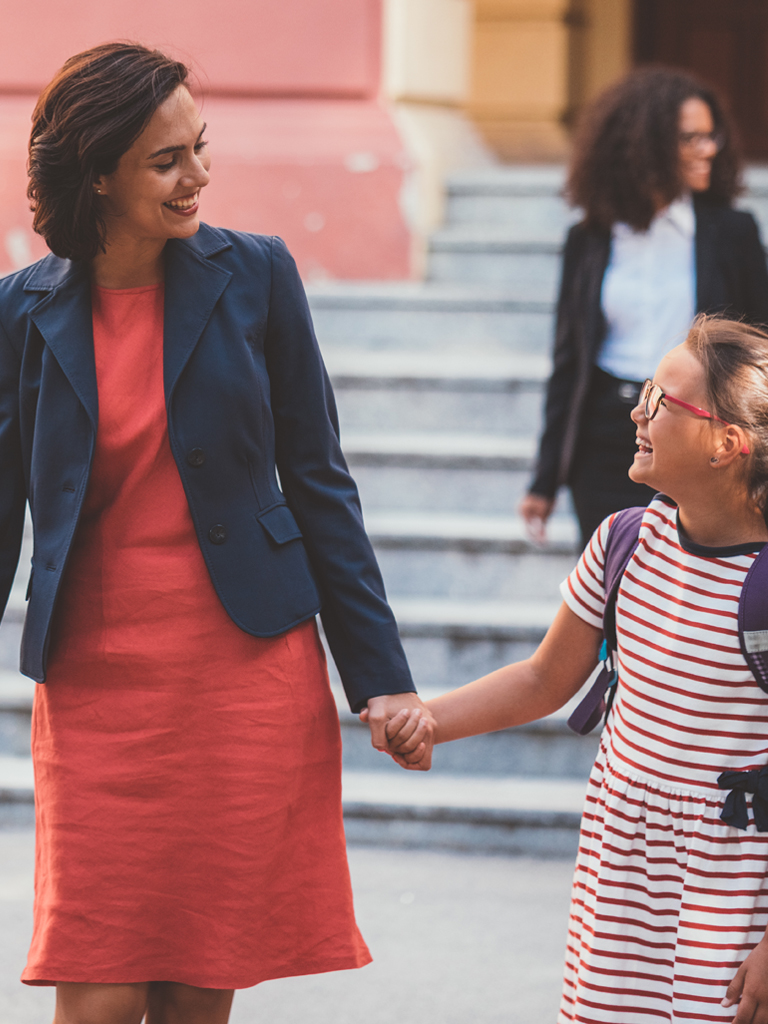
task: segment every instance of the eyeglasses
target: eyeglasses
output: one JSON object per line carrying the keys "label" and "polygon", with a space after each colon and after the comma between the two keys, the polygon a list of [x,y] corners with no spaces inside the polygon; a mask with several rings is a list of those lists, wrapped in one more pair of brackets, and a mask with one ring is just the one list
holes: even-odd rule
{"label": "eyeglasses", "polygon": [[[727,426],[731,424],[707,411],[676,398],[663,391],[660,386],[647,379],[642,386],[638,400],[638,404],[644,405],[645,418],[650,421],[655,418],[663,401],[670,402],[689,411],[699,417],[716,421]],[[740,451],[744,454],[749,454],[749,447],[745,444]]]}
{"label": "eyeglasses", "polygon": [[714,143],[717,153],[721,150],[725,143],[725,138],[722,132],[714,131],[709,133],[703,132],[679,132],[678,139],[681,148],[691,150],[702,148],[704,144]]}

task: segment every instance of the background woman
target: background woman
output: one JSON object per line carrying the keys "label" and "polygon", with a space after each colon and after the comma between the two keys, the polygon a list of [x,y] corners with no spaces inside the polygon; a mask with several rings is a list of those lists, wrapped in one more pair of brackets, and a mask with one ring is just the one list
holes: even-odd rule
{"label": "background woman", "polygon": [[739,166],[731,125],[714,93],[686,73],[656,68],[637,70],[603,93],[587,110],[576,137],[567,187],[569,201],[584,211],[584,220],[569,231],[565,247],[556,326],[553,372],[547,387],[545,422],[534,479],[519,509],[535,539],[541,537],[560,485],[570,486],[584,545],[603,518],[612,511],[649,502],[653,492],[627,478],[636,445],[629,413],[637,400],[641,381],[651,376],[663,354],[682,341],[696,312],[716,312],[757,323],[768,323],[768,272],[756,224],[751,215],[730,206],[739,189]]}
{"label": "background woman", "polygon": [[354,922],[341,816],[339,728],[314,619],[319,610],[353,710],[367,706],[377,747],[392,703],[418,703],[339,444],[335,408],[295,265],[281,240],[209,228],[199,222],[202,190],[210,180],[206,128],[187,88],[185,66],[138,45],[105,45],[71,58],[43,93],[34,114],[30,150],[30,190],[36,226],[55,254],[0,282],[0,599],[4,607],[17,561],[27,498],[35,532],[34,563],[22,649],[22,671],[38,681],[33,718],[37,814],[36,922],[24,982],[57,986],[56,1024],[155,1024],[227,1021],[233,990],[277,977],[359,967],[371,959]]}

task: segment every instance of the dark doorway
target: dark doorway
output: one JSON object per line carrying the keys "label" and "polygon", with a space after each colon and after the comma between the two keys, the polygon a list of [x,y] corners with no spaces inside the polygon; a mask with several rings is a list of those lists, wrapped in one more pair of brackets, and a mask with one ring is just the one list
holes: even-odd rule
{"label": "dark doorway", "polygon": [[634,55],[636,64],[659,63],[689,69],[717,89],[737,122],[744,151],[750,159],[768,160],[768,0],[635,0]]}

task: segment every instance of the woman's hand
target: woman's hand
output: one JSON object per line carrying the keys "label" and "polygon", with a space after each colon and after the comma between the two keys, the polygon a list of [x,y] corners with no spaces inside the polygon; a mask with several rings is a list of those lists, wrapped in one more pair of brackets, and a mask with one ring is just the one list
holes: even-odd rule
{"label": "woman's hand", "polygon": [[535,543],[540,545],[546,542],[546,524],[554,506],[554,499],[531,493],[524,497],[519,506],[518,512],[524,520],[529,537]]}
{"label": "woman's hand", "polygon": [[739,1003],[738,1010],[732,1024],[768,1024],[768,936],[764,936],[757,946],[752,950],[736,973],[728,988],[721,1005],[727,1007]]}
{"label": "woman's hand", "polygon": [[426,754],[426,739],[428,735],[430,725],[429,718],[424,715],[420,707],[409,709],[401,709],[386,725],[385,729],[388,742],[388,750],[396,760],[400,763],[407,758],[406,764],[410,767],[417,765]]}
{"label": "woman's hand", "polygon": [[[415,693],[401,693],[370,698],[367,707],[360,714],[361,720],[369,725],[371,732],[371,742],[376,749],[390,753],[394,760],[405,769],[426,771],[430,770],[436,723],[431,713]],[[413,727],[407,730],[407,736],[400,737],[396,751],[390,743],[387,726],[395,718],[399,723],[405,718],[408,722],[412,713],[418,716]]]}

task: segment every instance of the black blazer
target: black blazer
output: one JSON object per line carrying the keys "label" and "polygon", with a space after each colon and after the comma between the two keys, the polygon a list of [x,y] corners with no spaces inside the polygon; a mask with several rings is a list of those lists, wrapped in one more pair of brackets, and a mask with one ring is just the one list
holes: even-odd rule
{"label": "black blazer", "polygon": [[[565,245],[556,321],[553,369],[547,388],[544,427],[531,492],[553,498],[559,486],[568,482],[592,373],[607,329],[601,306],[602,285],[610,254],[611,233],[580,223],[570,229]],[[695,219],[696,311],[729,315],[758,324],[768,324],[768,272],[756,222],[750,213],[708,203],[694,196]]]}
{"label": "black blazer", "polygon": [[[357,491],[341,453],[333,394],[315,338],[306,299],[294,261],[280,239],[202,227],[191,240],[170,240],[166,247],[164,338],[164,379],[170,443],[212,583],[229,616],[243,630],[259,638],[279,634],[319,613],[352,708],[358,711],[370,697],[414,688],[372,548],[365,532]],[[89,267],[51,256],[0,281],[0,614],[4,612],[19,556],[25,505],[28,499],[34,528],[33,576],[22,642],[21,671],[41,683],[45,680],[51,621],[89,478],[98,421]]]}

